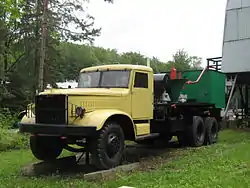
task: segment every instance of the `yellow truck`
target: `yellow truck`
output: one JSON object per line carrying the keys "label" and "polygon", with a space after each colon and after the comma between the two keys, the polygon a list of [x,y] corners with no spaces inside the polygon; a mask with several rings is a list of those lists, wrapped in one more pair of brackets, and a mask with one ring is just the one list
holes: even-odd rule
{"label": "yellow truck", "polygon": [[85,68],[80,71],[78,83],[78,87],[73,89],[49,89],[38,94],[35,98],[34,106],[30,105],[20,123],[20,132],[30,133],[30,147],[33,154],[37,159],[45,161],[54,160],[60,155],[63,149],[75,152],[87,152],[91,154],[91,163],[96,165],[100,169],[107,169],[115,167],[121,163],[126,140],[134,141],[143,144],[152,144],[155,140],[159,139],[167,143],[173,136],[177,136],[180,143],[186,145],[198,147],[207,144],[212,144],[216,142],[218,136],[220,116],[220,108],[217,108],[215,104],[211,103],[184,100],[180,100],[180,93],[184,85],[188,82],[187,78],[181,78],[171,79],[168,73],[154,74],[151,67],[138,65],[114,64],[116,65],[104,65]]}

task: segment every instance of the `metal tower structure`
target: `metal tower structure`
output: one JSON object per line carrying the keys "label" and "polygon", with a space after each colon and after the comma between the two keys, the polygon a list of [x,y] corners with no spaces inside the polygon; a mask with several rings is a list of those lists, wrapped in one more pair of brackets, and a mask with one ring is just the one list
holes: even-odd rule
{"label": "metal tower structure", "polygon": [[232,83],[231,91],[229,95],[226,111],[227,112],[232,98],[236,92],[240,99],[240,105],[244,112],[244,118],[250,118],[250,105],[249,101],[250,81],[250,26],[250,0],[228,0],[226,6],[225,21],[224,30],[223,45],[222,54],[221,71],[227,74],[232,79]]}

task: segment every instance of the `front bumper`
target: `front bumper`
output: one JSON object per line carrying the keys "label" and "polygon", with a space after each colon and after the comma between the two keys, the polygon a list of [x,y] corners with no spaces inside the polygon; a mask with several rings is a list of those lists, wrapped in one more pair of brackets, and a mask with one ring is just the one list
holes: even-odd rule
{"label": "front bumper", "polygon": [[65,136],[82,136],[87,137],[95,135],[97,133],[96,128],[95,126],[85,126],[87,127],[82,126],[64,125],[45,124],[22,124],[21,122],[19,129],[21,133],[41,134],[46,135]]}

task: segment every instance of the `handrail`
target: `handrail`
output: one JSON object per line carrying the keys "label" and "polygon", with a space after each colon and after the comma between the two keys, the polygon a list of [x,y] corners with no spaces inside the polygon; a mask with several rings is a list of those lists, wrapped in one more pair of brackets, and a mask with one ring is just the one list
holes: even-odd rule
{"label": "handrail", "polygon": [[188,84],[194,84],[198,83],[205,72],[208,68],[208,66],[206,66],[202,71],[200,75],[199,76],[196,81],[191,81],[189,80],[185,83]]}

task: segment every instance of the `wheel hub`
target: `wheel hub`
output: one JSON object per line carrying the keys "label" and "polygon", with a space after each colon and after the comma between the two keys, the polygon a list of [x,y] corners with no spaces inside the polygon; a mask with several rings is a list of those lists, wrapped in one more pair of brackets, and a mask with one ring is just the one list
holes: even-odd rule
{"label": "wheel hub", "polygon": [[110,134],[108,137],[107,152],[107,153],[110,158],[115,156],[118,152],[120,148],[120,140],[118,136],[113,134]]}

